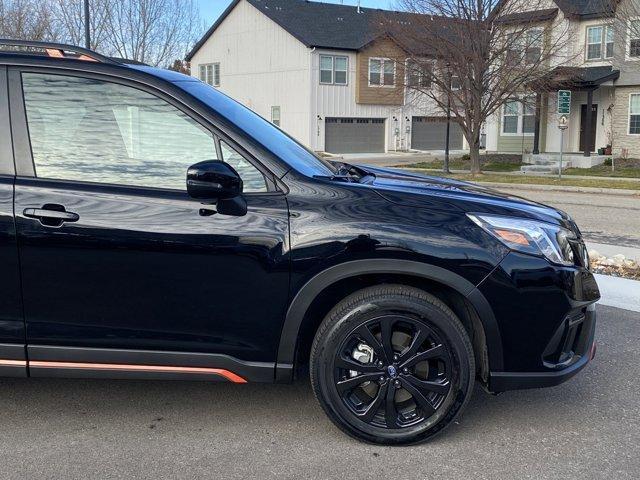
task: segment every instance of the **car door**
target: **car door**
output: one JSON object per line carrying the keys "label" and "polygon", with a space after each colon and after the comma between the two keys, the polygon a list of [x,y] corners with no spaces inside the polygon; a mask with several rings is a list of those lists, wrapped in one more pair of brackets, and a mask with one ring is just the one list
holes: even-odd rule
{"label": "car door", "polygon": [[[31,374],[63,368],[65,363],[163,363],[162,354],[152,355],[148,352],[169,352],[165,363],[217,366],[217,361],[237,367],[250,377],[272,379],[277,345],[286,304],[289,273],[287,257],[288,212],[285,198],[263,166],[223,133],[163,93],[138,84],[82,73],[51,73],[33,68],[11,72],[13,92],[20,83],[22,94],[16,96],[15,116],[22,120],[31,148],[18,148],[21,165],[32,165],[32,174],[18,174],[15,187],[16,222]],[[186,170],[193,163],[212,159],[227,160],[243,178],[248,209],[245,216],[232,216],[215,213],[215,207],[190,198],[186,192]]]}
{"label": "car door", "polygon": [[17,243],[13,214],[13,202],[14,168],[7,84],[7,68],[0,65],[0,263],[2,267],[2,273],[0,277],[0,288],[3,292],[0,296],[0,376],[26,376],[25,341],[25,331],[21,303],[20,278]]}

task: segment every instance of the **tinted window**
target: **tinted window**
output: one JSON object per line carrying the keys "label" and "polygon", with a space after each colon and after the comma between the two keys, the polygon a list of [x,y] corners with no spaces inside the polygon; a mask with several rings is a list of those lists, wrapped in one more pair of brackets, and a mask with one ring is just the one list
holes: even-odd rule
{"label": "tinted window", "polygon": [[25,73],[22,77],[28,125],[37,177],[185,190],[186,171],[190,165],[205,160],[217,159],[214,136],[188,116],[162,99],[138,89],[104,81],[68,76]]}
{"label": "tinted window", "polygon": [[264,177],[256,167],[254,166],[236,151],[223,141],[220,142],[220,143],[223,160],[234,168],[243,180],[243,191],[248,193],[253,192],[265,192],[267,189]]}

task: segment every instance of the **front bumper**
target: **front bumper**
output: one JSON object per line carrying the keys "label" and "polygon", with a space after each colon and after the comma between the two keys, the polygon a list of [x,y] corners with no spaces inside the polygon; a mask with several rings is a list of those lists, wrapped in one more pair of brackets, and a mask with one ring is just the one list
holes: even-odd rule
{"label": "front bumper", "polygon": [[[587,307],[580,325],[570,325],[567,331],[561,333],[563,338],[560,342],[564,347],[560,353],[562,362],[552,365],[548,363],[545,365],[553,370],[543,372],[489,372],[489,390],[496,393],[510,390],[536,388],[556,386],[570,379],[583,369],[595,357],[596,349],[595,338],[596,314],[595,304]],[[579,328],[579,335],[571,331],[572,328]]]}

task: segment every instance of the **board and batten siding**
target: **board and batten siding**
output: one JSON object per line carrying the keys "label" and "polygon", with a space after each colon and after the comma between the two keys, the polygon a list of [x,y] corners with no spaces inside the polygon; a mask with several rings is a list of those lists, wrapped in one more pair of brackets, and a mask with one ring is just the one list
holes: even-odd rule
{"label": "board and batten siding", "polygon": [[[311,135],[311,149],[318,151],[325,150],[325,119],[334,117],[341,118],[349,117],[356,118],[381,118],[385,120],[385,150],[403,149],[410,145],[410,133],[405,132],[407,125],[411,126],[411,116],[443,116],[443,112],[439,111],[432,100],[424,98],[420,100],[413,98],[404,98],[400,104],[389,105],[385,104],[357,103],[357,86],[360,79],[358,68],[358,53],[350,51],[321,49],[317,49],[312,52],[311,75],[311,104],[312,112],[309,120]],[[321,55],[348,56],[348,80],[347,85],[327,85],[321,84],[319,79],[320,69],[319,63]],[[399,136],[394,135],[396,126],[400,131]],[[402,85],[404,80],[398,78],[398,84]]]}
{"label": "board and batten siding", "polygon": [[191,59],[191,74],[197,78],[200,64],[220,62],[221,75],[219,90],[248,107],[266,119],[271,120],[271,107],[280,106],[281,128],[305,145],[309,145],[310,135],[310,50],[286,31],[246,1],[242,0]]}

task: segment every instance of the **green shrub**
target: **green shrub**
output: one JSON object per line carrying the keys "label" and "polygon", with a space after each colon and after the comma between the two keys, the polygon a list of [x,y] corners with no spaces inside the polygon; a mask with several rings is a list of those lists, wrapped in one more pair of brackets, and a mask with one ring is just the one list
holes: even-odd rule
{"label": "green shrub", "polygon": [[612,160],[611,158],[607,158],[607,160],[606,158],[603,164],[606,166],[612,166]]}

